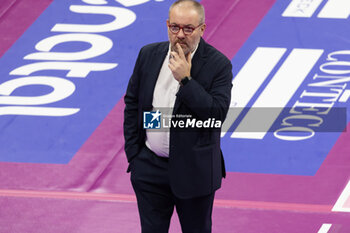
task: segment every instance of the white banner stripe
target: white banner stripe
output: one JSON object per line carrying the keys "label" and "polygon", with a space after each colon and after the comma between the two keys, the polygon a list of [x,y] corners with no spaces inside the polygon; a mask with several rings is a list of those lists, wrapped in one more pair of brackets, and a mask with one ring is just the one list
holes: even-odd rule
{"label": "white banner stripe", "polygon": [[[228,130],[239,115],[244,107],[246,107],[248,103],[269,75],[281,58],[286,51],[285,48],[258,47],[251,56],[246,63],[235,77],[232,82],[233,85],[231,93],[231,101],[230,108],[225,121],[222,127],[222,132],[221,136],[223,137],[226,131]],[[237,110],[232,108],[237,107]]]}
{"label": "white banner stripe", "polygon": [[337,212],[350,212],[350,207],[343,206],[350,201],[350,181],[349,179],[348,183],[344,189],[336,203],[333,208],[332,211]]}
{"label": "white banner stripe", "polygon": [[285,17],[311,17],[316,10],[322,2],[322,0],[305,1],[297,0],[292,0],[291,2],[283,13],[282,16]]}
{"label": "white banner stripe", "polygon": [[332,225],[333,224],[323,224],[319,230],[318,233],[328,233],[328,232],[330,229]]}
{"label": "white banner stripe", "polygon": [[[256,101],[245,117],[231,136],[233,138],[239,138],[262,139],[282,110],[287,104],[314,66],[322,54],[324,50],[308,49],[293,49],[293,50],[281,67],[270,82]],[[275,108],[275,110],[265,111],[261,111],[262,108]],[[259,129],[258,132],[248,132],[252,129]]]}
{"label": "white banner stripe", "polygon": [[342,19],[346,19],[349,17],[350,13],[350,1],[348,0],[328,0],[328,1],[321,11],[318,15],[319,18],[329,18]]}

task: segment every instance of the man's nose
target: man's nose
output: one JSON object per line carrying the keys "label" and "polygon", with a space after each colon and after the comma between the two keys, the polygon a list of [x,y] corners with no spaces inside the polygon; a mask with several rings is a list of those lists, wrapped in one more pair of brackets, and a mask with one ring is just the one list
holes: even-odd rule
{"label": "man's nose", "polygon": [[177,35],[177,37],[182,39],[185,38],[185,33],[184,35],[183,29],[180,29],[180,30]]}

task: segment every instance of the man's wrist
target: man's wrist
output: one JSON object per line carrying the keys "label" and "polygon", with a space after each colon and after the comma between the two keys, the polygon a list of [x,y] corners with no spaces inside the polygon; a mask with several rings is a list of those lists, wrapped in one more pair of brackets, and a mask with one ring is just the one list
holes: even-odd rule
{"label": "man's wrist", "polygon": [[181,78],[180,85],[182,86],[186,85],[191,79],[191,77],[189,76],[184,77],[182,80]]}

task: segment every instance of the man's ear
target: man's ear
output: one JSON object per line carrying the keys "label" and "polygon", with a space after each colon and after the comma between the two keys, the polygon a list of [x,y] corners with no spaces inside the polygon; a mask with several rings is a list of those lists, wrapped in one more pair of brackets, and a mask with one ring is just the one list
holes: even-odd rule
{"label": "man's ear", "polygon": [[202,37],[206,28],[206,24],[205,23],[200,27],[201,35]]}

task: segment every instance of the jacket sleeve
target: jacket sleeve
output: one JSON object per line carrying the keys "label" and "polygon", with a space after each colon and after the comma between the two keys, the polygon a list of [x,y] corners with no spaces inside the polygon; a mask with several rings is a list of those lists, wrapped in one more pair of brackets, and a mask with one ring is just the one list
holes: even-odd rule
{"label": "jacket sleeve", "polygon": [[125,106],[124,113],[124,119],[123,128],[124,126],[125,152],[129,163],[136,155],[137,155],[140,149],[140,132],[138,120],[138,108],[139,98],[140,72],[140,62],[142,54],[142,49],[141,49],[138,56],[132,75],[129,81],[126,93],[124,97]]}
{"label": "jacket sleeve", "polygon": [[[210,118],[214,118],[218,120],[224,121],[230,104],[231,99],[232,77],[232,66],[230,60],[226,59],[219,59],[215,61],[217,69],[211,74],[212,78],[212,82],[210,88],[206,90],[195,78],[191,80],[178,91],[177,96],[199,119],[204,120]],[[201,72],[200,75],[210,75],[203,72]]]}

